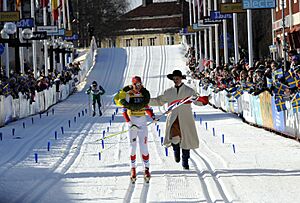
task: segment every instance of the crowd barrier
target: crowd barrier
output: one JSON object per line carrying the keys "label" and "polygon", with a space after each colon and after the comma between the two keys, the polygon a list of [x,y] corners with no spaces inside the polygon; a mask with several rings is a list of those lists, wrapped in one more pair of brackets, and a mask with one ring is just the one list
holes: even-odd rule
{"label": "crowd barrier", "polygon": [[77,76],[68,82],[68,83],[60,85],[59,92],[56,92],[56,85],[53,86],[41,92],[35,92],[35,101],[30,104],[30,100],[26,98],[26,96],[19,92],[19,99],[13,99],[12,96],[6,96],[0,95],[0,127],[12,121],[42,112],[46,111],[49,107],[53,105],[62,100],[65,100],[74,90],[75,86],[79,83],[83,81],[87,73],[94,64],[95,56],[97,49],[96,43],[94,39],[92,39],[90,48],[88,52],[84,61],[81,66],[81,70]]}
{"label": "crowd barrier", "polygon": [[291,102],[286,102],[287,110],[279,112],[277,111],[275,103],[275,98],[268,92],[264,92],[256,96],[251,95],[246,92],[237,99],[233,99],[226,96],[227,92],[222,91],[215,93],[211,87],[206,89],[198,86],[198,92],[204,95],[211,95],[212,97],[210,101],[211,104],[218,108],[220,108],[227,112],[236,113],[240,115],[249,123],[257,125],[267,129],[275,131],[297,139],[298,141],[300,138],[300,112],[294,112],[292,107]]}

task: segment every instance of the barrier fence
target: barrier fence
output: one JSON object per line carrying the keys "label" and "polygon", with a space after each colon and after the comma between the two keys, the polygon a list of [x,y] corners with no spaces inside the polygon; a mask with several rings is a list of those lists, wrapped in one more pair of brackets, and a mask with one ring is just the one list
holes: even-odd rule
{"label": "barrier fence", "polygon": [[35,92],[35,101],[30,105],[30,100],[26,98],[26,96],[19,92],[19,99],[13,99],[10,95],[6,97],[0,94],[0,127],[12,121],[42,112],[46,111],[49,107],[53,105],[62,100],[65,100],[69,95],[73,93],[76,85],[84,80],[87,73],[93,65],[95,60],[95,57],[97,49],[96,43],[94,39],[92,39],[90,48],[83,63],[81,64],[79,74],[71,80],[65,84],[61,84],[59,88],[59,92],[56,92],[56,85],[53,85],[47,89],[43,91],[39,92]]}
{"label": "barrier fence", "polygon": [[216,107],[224,110],[225,111],[240,114],[247,122],[284,134],[295,138],[300,140],[300,112],[294,112],[292,106],[291,102],[285,102],[286,106],[288,110],[278,112],[275,103],[275,98],[268,92],[264,92],[256,96],[251,95],[246,92],[236,100],[226,96],[226,91],[222,91],[215,93],[212,88],[205,89],[202,87],[198,87],[198,91],[203,95],[211,95],[212,97],[210,103]]}

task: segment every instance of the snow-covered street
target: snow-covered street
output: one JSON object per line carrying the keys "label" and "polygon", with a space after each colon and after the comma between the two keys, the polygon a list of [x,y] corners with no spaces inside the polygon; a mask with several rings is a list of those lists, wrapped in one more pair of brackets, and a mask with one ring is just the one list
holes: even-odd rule
{"label": "snow-covered street", "polygon": [[[79,87],[77,92],[72,95],[66,100],[50,108],[47,113],[30,117],[11,123],[0,129],[3,134],[3,139],[0,143],[0,203],[30,203],[101,202],[170,202],[269,202],[288,203],[300,201],[300,143],[246,124],[237,115],[225,113],[208,105],[203,107],[193,106],[200,145],[199,149],[191,151],[190,170],[183,170],[181,164],[174,161],[172,148],[168,148],[168,157],[165,148],[160,145],[165,129],[165,116],[159,121],[160,137],[155,124],[149,126],[149,143],[151,179],[149,184],[143,182],[142,161],[138,155],[138,176],[136,184],[131,184],[129,178],[130,165],[128,140],[125,133],[105,140],[103,150],[102,143],[96,140],[102,137],[104,130],[106,135],[119,132],[127,128],[120,111],[109,125],[116,108],[113,102],[113,96],[122,86],[130,84],[132,76],[136,75],[141,76],[144,85],[150,92],[152,97],[161,94],[164,90],[173,85],[172,81],[167,79],[166,75],[177,69],[186,72],[184,55],[185,51],[181,45],[168,46],[138,47],[108,49],[99,49],[96,58],[96,64],[88,76],[86,82]],[[102,98],[103,117],[91,117],[88,97],[84,92],[95,79],[107,92]],[[154,107],[155,115],[160,115],[167,109]],[[35,162],[35,152],[38,156],[38,163]],[[50,151],[46,149],[50,142]],[[26,129],[21,125],[26,122]],[[12,129],[16,130],[12,137]],[[213,127],[215,132],[213,136]]]}

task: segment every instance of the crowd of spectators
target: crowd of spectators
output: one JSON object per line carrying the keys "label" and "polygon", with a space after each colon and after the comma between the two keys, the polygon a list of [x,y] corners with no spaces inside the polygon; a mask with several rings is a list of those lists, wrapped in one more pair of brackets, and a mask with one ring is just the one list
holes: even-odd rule
{"label": "crowd of spectators", "polygon": [[185,56],[187,57],[187,64],[190,70],[190,74],[192,78],[201,80],[199,85],[206,87],[213,87],[215,92],[224,90],[228,92],[227,96],[229,97],[233,96],[237,99],[245,90],[253,95],[257,95],[264,91],[267,91],[278,98],[288,100],[292,100],[295,96],[299,97],[300,93],[300,55],[294,50],[289,51],[289,56],[285,70],[283,61],[275,61],[270,59],[255,61],[254,67],[250,67],[246,58],[241,59],[237,64],[225,64],[222,66],[217,67],[213,64],[205,61],[201,64],[195,63],[195,52],[193,48],[190,48]]}
{"label": "crowd of spectators", "polygon": [[30,68],[26,62],[25,67],[25,74],[18,74],[12,71],[8,79],[5,75],[3,69],[0,72],[0,95],[8,96],[11,95],[15,99],[19,98],[19,93],[21,93],[29,99],[31,103],[35,101],[35,92],[40,92],[51,87],[55,84],[56,86],[56,92],[59,92],[59,88],[60,84],[65,84],[73,79],[76,80],[76,76],[80,70],[80,62],[73,62],[64,67],[60,73],[56,70],[45,75],[44,71],[40,71],[40,76],[36,79],[34,76],[32,68]]}

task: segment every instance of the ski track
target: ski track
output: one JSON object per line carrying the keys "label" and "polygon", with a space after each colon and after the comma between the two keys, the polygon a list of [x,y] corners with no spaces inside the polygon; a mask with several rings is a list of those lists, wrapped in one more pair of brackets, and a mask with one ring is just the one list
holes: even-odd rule
{"label": "ski track", "polygon": [[[94,143],[94,140],[102,136],[102,129],[105,129],[103,119],[107,120],[114,110],[112,98],[114,93],[117,89],[111,89],[111,87],[119,88],[126,84],[130,84],[132,75],[140,75],[143,79],[143,83],[148,90],[149,88],[149,78],[154,77],[157,82],[150,90],[154,91],[155,87],[157,95],[161,94],[164,89],[168,88],[169,82],[165,80],[166,75],[177,67],[176,60],[167,61],[169,46],[161,46],[155,49],[160,51],[159,55],[155,52],[153,47],[140,47],[136,51],[144,50],[142,51],[144,57],[132,58],[132,48],[118,49],[101,49],[100,54],[107,56],[107,62],[103,64],[97,53],[96,61],[101,62],[99,68],[107,70],[98,77],[91,74],[88,76],[90,80],[103,81],[99,83],[106,89],[110,89],[113,92],[107,92],[103,99],[102,107],[104,115],[100,118],[87,117],[81,118],[77,118],[78,125],[74,128],[66,128],[65,133],[62,137],[68,137],[65,149],[59,159],[50,164],[50,168],[46,175],[38,180],[15,198],[14,202],[42,202],[48,192],[55,188],[55,186],[65,178],[72,177],[73,173],[78,168],[79,169],[85,160],[85,154],[91,153],[89,148],[95,148],[96,145],[101,146],[101,143]],[[193,194],[197,195],[202,192],[203,196],[207,202],[230,202],[230,197],[223,183],[216,177],[213,165],[208,161],[206,157],[196,150],[191,153],[191,163],[193,167],[191,170],[186,172],[178,170],[170,174],[170,170],[174,165],[174,161],[172,156],[167,158],[165,155],[165,148],[161,146],[160,139],[156,130],[156,125],[151,125],[148,129],[148,143],[150,155],[150,161],[152,172],[152,177],[149,184],[144,183],[143,175],[143,171],[137,171],[137,180],[135,184],[132,184],[129,179],[129,171],[130,167],[128,167],[128,185],[120,188],[124,190],[123,202],[149,202],[152,193],[156,188],[152,188],[151,182],[163,182],[166,186],[164,198],[174,200],[181,196],[186,196],[185,191],[190,188],[194,190],[189,195]],[[60,132],[60,126],[62,126],[63,118],[57,119],[59,114],[55,114],[55,119],[50,116],[46,117],[49,121],[43,129],[38,130],[32,135],[24,137],[24,139],[31,138],[23,144],[23,147],[14,152],[9,158],[1,162],[0,166],[0,175],[4,176],[13,168],[22,163],[29,158],[35,148],[40,149],[50,137],[53,137],[54,131]],[[128,149],[128,143],[126,142],[126,134],[111,138],[103,151],[111,155],[112,160],[110,164],[120,165],[127,168],[129,164],[128,152],[124,148]],[[69,102],[76,102],[78,98],[83,96],[85,92],[79,92],[69,98],[61,104],[59,103],[54,107],[58,110]],[[113,123],[110,129],[114,132],[122,131],[127,127],[125,123]],[[75,116],[87,105],[75,103],[70,110]],[[119,181],[124,181],[127,177],[121,177],[124,172],[122,167],[119,176],[115,177],[113,188],[117,188]],[[202,191],[200,192],[190,187],[188,183],[194,183],[196,178],[200,183]],[[115,60],[116,52],[125,50],[127,57],[122,60]],[[124,71],[117,83],[113,71]],[[151,67],[156,64],[160,66],[159,73],[155,73],[151,71]],[[164,136],[165,124],[163,121],[160,126],[162,138]],[[131,66],[140,67],[139,71],[134,72]],[[156,107],[161,114],[163,111],[164,107]],[[142,168],[142,163],[137,163],[138,168]],[[190,196],[191,201],[198,198]],[[164,195],[164,191],[160,191],[159,195]],[[173,153],[171,148],[169,148],[169,154]],[[125,62],[125,70],[121,69]],[[107,162],[105,167],[110,167]],[[158,62],[156,56],[160,56]],[[139,154],[139,146],[136,153]],[[161,168],[156,170],[159,165]],[[66,132],[70,130],[75,132]],[[179,184],[181,188],[177,188]],[[61,111],[63,114],[63,107]]]}
{"label": "ski track", "polygon": [[[212,202],[216,202],[220,201],[228,203],[230,201],[226,194],[224,190],[226,189],[220,182],[213,169],[212,163],[209,162],[201,153],[196,150],[192,150],[192,155],[190,159],[196,169],[200,181],[202,186],[206,185],[205,189],[203,189],[205,196],[212,200]],[[202,171],[199,170],[198,166],[201,165],[201,161],[203,166],[203,163],[206,169],[202,169]],[[216,191],[220,194],[210,195],[209,197],[209,189],[210,187],[212,193],[216,193]],[[203,183],[202,179],[206,179],[204,184]],[[210,177],[211,181],[206,180]],[[215,196],[214,197],[213,201],[211,196]],[[215,188],[216,189],[211,189],[213,188]]]}
{"label": "ski track", "polygon": [[[64,154],[59,161],[55,163],[53,167],[51,168],[51,172],[55,171],[61,167],[62,168],[59,173],[63,174],[71,167],[79,153],[85,138],[88,134],[89,133],[83,133],[85,134],[80,133],[70,142],[68,143],[67,152],[64,152]],[[30,188],[29,191],[32,191],[24,194],[19,197],[16,202],[21,202],[19,201],[28,202],[36,202],[42,197],[46,190],[53,187],[63,176],[61,175],[53,179],[53,177],[47,176]],[[91,122],[95,119],[90,117],[83,123],[81,123],[81,127],[79,128],[79,132],[84,132],[83,129],[87,126],[91,126],[86,124],[92,123]],[[107,72],[106,70],[105,78],[107,78],[111,73],[112,67],[112,63],[110,63],[109,66],[110,67]],[[75,152],[68,161],[67,159],[69,154],[75,148]],[[112,62],[113,57],[112,55],[114,54],[110,54],[110,60],[108,61]],[[79,140],[75,147],[74,143],[78,137]],[[49,183],[47,181],[48,177],[49,178],[53,180]],[[78,108],[82,109],[82,105],[81,104]],[[108,83],[109,80],[104,81]],[[112,50],[111,53],[115,53]],[[58,121],[59,124],[62,121]],[[66,165],[64,162],[67,161]],[[23,156],[26,157],[26,155]],[[37,188],[39,189],[34,189]]]}
{"label": "ski track", "polygon": [[[59,119],[52,119],[52,123],[51,121],[46,128],[47,129],[46,134],[44,128],[40,128],[40,130],[32,136],[30,136],[34,138],[29,139],[29,141],[24,144],[23,143],[23,147],[19,149],[16,153],[12,155],[10,159],[4,163],[1,163],[1,167],[0,176],[4,176],[8,170],[12,168],[18,164],[26,159],[32,152],[35,146],[38,145],[43,142],[44,144],[49,139],[50,134],[54,134],[55,129],[53,129],[53,126],[57,126],[57,131],[59,134],[59,124],[61,124],[63,120],[63,119],[57,120]],[[77,112],[82,109],[82,105],[76,109]],[[44,135],[49,135],[49,136],[45,138]],[[24,149],[26,149],[25,153]]]}

